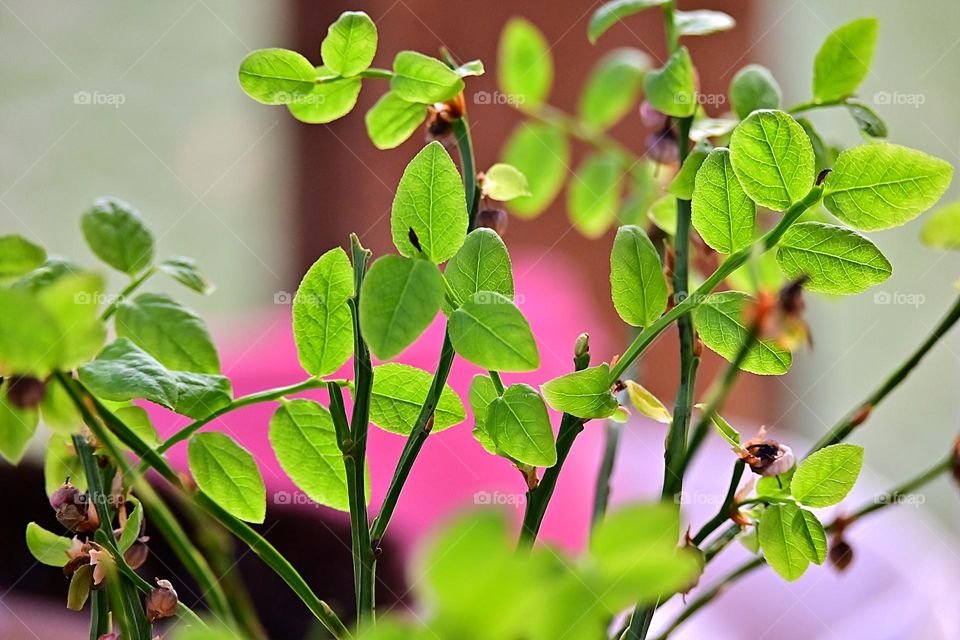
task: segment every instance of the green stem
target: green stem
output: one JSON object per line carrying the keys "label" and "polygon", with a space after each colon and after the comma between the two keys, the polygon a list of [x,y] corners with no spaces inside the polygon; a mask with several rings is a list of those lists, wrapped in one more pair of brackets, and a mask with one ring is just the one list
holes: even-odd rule
{"label": "green stem", "polygon": [[461,166],[467,210],[469,215],[469,229],[475,228],[476,216],[479,199],[479,192],[477,184],[477,172],[471,136],[467,117],[464,112],[461,117],[453,122],[453,130],[456,140]]}
{"label": "green stem", "polygon": [[134,292],[156,272],[156,267],[151,267],[139,276],[130,282],[126,288],[122,290],[120,294],[107,306],[101,316],[101,320],[106,321],[116,312],[120,304]]}
{"label": "green stem", "polygon": [[667,327],[681,317],[689,313],[702,303],[707,296],[738,268],[747,262],[758,248],[762,254],[774,247],[787,230],[805,211],[818,202],[823,192],[823,187],[818,185],[811,188],[807,195],[790,207],[775,226],[753,244],[731,254],[727,258],[693,293],[639,333],[612,369],[610,379],[611,386],[621,377],[626,370]]}
{"label": "green stem", "polygon": [[595,485],[594,499],[591,517],[591,532],[605,516],[608,507],[610,491],[610,479],[614,469],[619,441],[622,429],[621,425],[612,420],[606,420],[604,450]]}
{"label": "green stem", "polygon": [[821,102],[812,101],[801,103],[794,105],[786,110],[792,115],[796,115],[814,109],[838,106],[842,106],[846,103],[846,98],[839,99]]}
{"label": "green stem", "polygon": [[[377,68],[369,68],[359,73],[355,77],[367,78],[390,79],[395,75],[393,71],[387,69]],[[320,84],[340,80],[343,78],[339,76],[333,76],[331,77],[321,77],[314,80],[315,84]]]}
{"label": "green stem", "polygon": [[105,594],[101,591],[94,590],[90,592],[91,614],[91,620],[89,636],[89,640],[98,640],[100,636],[110,631],[109,607]]}
{"label": "green stem", "polygon": [[602,131],[586,125],[577,118],[552,105],[544,104],[534,109],[520,108],[524,113],[534,119],[554,126],[562,130],[569,135],[593,146],[597,149],[608,153],[617,158],[623,167],[628,171],[635,168],[642,158],[612,137]]}
{"label": "green stem", "polygon": [[862,402],[842,419],[815,444],[807,455],[825,447],[843,441],[858,426],[862,423],[873,410],[894,390],[900,385],[919,364],[924,357],[953,326],[960,318],[960,297],[958,297],[947,313],[920,346],[876,389]]}
{"label": "green stem", "polygon": [[731,510],[738,486],[744,472],[745,464],[742,460],[738,460],[735,464],[728,490],[724,500],[715,516],[702,527],[694,537],[692,541],[697,546],[701,545],[707,537],[729,519]]}
{"label": "green stem", "polygon": [[490,370],[492,371],[488,371],[489,376],[499,396],[502,396],[505,390],[504,384],[499,374],[499,372]]}

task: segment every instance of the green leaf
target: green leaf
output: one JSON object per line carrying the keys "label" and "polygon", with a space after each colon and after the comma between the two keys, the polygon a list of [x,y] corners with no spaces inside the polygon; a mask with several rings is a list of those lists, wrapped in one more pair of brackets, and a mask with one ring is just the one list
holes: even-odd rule
{"label": "green leaf", "polygon": [[125,300],[118,306],[115,325],[118,337],[126,337],[150,354],[168,369],[201,373],[216,374],[220,372],[220,364],[216,349],[203,319],[191,310],[184,307],[165,294],[144,293],[131,300]]}
{"label": "green leaf", "polygon": [[296,485],[312,500],[320,504],[342,511],[350,511],[345,463],[338,445],[335,427],[329,411],[315,401],[304,399],[282,399],[278,408],[270,420],[269,437],[272,448],[282,468]]}
{"label": "green leaf", "polygon": [[324,65],[337,75],[345,77],[354,76],[370,67],[376,52],[378,36],[376,26],[366,13],[358,11],[348,11],[341,14],[337,20],[329,26],[327,34],[321,44],[321,55]]}
{"label": "green leaf", "polygon": [[188,457],[191,473],[198,486],[207,496],[232,515],[247,522],[262,523],[265,517],[266,495],[263,479],[252,455],[227,435],[216,432],[196,433],[190,440],[188,447]]}
{"label": "green leaf", "polygon": [[496,371],[521,372],[534,370],[539,367],[540,360],[537,346],[527,321],[518,308],[507,297],[495,292],[479,292],[450,315],[448,326],[451,341],[456,352],[469,361],[485,369]]}
{"label": "green leaf", "polygon": [[239,71],[239,81],[243,89],[250,97],[259,102],[272,105],[287,104],[311,93],[316,79],[316,70],[309,60],[297,52],[278,48],[268,48],[252,52],[242,61]]}
{"label": "green leaf", "polygon": [[[425,146],[408,164],[400,180],[392,206],[391,227],[394,244],[402,255],[410,257],[424,256],[436,264],[444,262],[454,255],[463,243],[467,232],[468,217],[460,174],[446,150],[439,142],[434,141]],[[414,234],[419,246],[415,246],[412,236]]]}
{"label": "green leaf", "polygon": [[59,342],[60,332],[56,318],[36,299],[25,291],[16,289],[0,289],[0,309],[16,309],[17,313],[0,313],[0,370],[5,374],[29,374],[39,377],[46,376],[57,363],[61,356],[62,346]]}
{"label": "green leaf", "polygon": [[784,504],[782,505],[771,505],[766,508],[758,524],[758,535],[760,547],[767,562],[780,576],[789,581],[794,581],[804,574],[810,563],[806,555],[808,542],[793,528],[794,518],[799,515],[800,509],[794,505]]}
{"label": "green leaf", "polygon": [[482,188],[483,195],[496,201],[508,201],[518,197],[531,195],[526,178],[520,171],[511,165],[504,163],[496,163],[485,172]]}
{"label": "green leaf", "polygon": [[323,82],[316,83],[310,93],[304,96],[300,96],[287,104],[289,110],[296,119],[309,124],[319,124],[331,122],[344,116],[350,112],[356,104],[362,82],[360,77],[342,78],[325,78],[330,72],[327,67],[316,67],[317,76],[323,78]]}
{"label": "green leaf", "polygon": [[814,152],[815,162],[815,170],[818,172],[832,167],[837,156],[838,152],[836,148],[831,146],[826,143],[808,119],[804,118],[798,118],[797,122],[801,125],[807,135]]}
{"label": "green leaf", "polygon": [[49,345],[55,350],[48,352],[57,355],[52,361],[55,368],[71,369],[91,359],[103,345],[106,338],[106,328],[98,313],[99,304],[104,285],[102,277],[98,274],[86,272],[76,272],[61,277],[48,286],[38,291],[37,298],[55,319],[58,334],[56,343]]}
{"label": "green leaf", "polygon": [[477,59],[462,64],[454,70],[461,78],[466,77],[484,75],[485,71],[483,63],[481,60]]}
{"label": "green leaf", "polygon": [[[87,491],[86,478],[82,464],[73,447],[72,439],[54,432],[50,438],[47,445],[44,462],[44,485],[46,494],[50,497],[69,478],[70,482],[81,491]],[[47,388],[48,394],[52,387],[60,385],[52,385]]]}
{"label": "green leaf", "polygon": [[553,61],[548,42],[536,26],[522,18],[512,18],[506,25],[501,35],[498,47],[498,79],[500,88],[514,102],[524,109],[535,109],[541,105],[549,94],[553,78]]}
{"label": "green leaf", "polygon": [[734,171],[729,150],[724,148],[713,149],[696,175],[692,205],[691,222],[705,243],[719,253],[730,254],[750,245],[755,238],[756,207],[744,191]]}
{"label": "green leaf", "polygon": [[566,176],[571,154],[569,140],[564,132],[553,124],[524,121],[519,124],[505,144],[501,156],[503,161],[517,168],[526,178],[531,195],[513,199],[509,204],[509,210],[520,217],[531,218],[541,213],[553,200],[561,189]]}
{"label": "green leaf", "polygon": [[672,416],[670,412],[666,407],[659,399],[643,386],[631,380],[625,382],[629,399],[634,408],[643,415],[664,424],[669,424],[672,420]]}
{"label": "green leaf", "polygon": [[689,200],[693,197],[695,185],[695,178],[698,171],[708,156],[709,150],[706,145],[698,145],[687,156],[676,175],[668,187],[667,191],[680,199]]}
{"label": "green leaf", "polygon": [[29,522],[26,528],[26,543],[30,552],[37,561],[44,565],[56,567],[63,567],[69,560],[67,553],[71,546],[71,539],[48,531],[34,522]]}
{"label": "green leaf", "polygon": [[0,387],[0,455],[10,463],[14,465],[18,464],[25,454],[39,422],[39,413],[36,408],[19,408],[12,403],[7,396],[11,382],[7,379]]}
{"label": "green leaf", "polygon": [[800,541],[801,551],[808,560],[818,565],[822,565],[827,555],[827,542],[824,527],[816,516],[811,512],[800,508],[793,518],[792,526],[794,531],[794,537]]}
{"label": "green leaf", "polygon": [[138,213],[126,203],[112,198],[101,198],[81,217],[81,227],[85,240],[96,256],[116,270],[133,275],[138,273],[148,267],[154,259],[154,240],[152,234],[143,223]]}
{"label": "green leaf", "polygon": [[554,465],[557,460],[554,436],[545,404],[539,393],[530,386],[523,384],[515,384],[507,388],[502,396],[494,399],[488,406],[485,423],[487,431],[499,452],[518,462],[534,466],[549,467]]}
{"label": "green leaf", "polygon": [[[411,433],[433,382],[433,375],[418,368],[398,363],[389,363],[374,367],[373,385],[371,397],[370,421],[385,431],[405,436]],[[441,393],[434,412],[434,421],[431,433],[436,433],[458,424],[466,419],[465,410],[459,398],[449,385],[445,385]]]}
{"label": "green leaf", "polygon": [[855,92],[869,72],[877,39],[878,21],[874,18],[862,18],[843,25],[829,35],[817,53],[814,61],[813,90],[814,99],[819,102],[827,102],[844,98]]}
{"label": "green leaf", "polygon": [[860,293],[870,287],[886,280],[893,272],[889,262],[875,245],[859,233],[843,227],[813,222],[801,222],[790,227],[778,244],[777,259],[785,275],[791,279],[806,276],[810,279],[803,285],[806,289],[817,292],[840,295]]}
{"label": "green leaf", "polygon": [[141,407],[127,403],[127,406],[120,406],[112,410],[114,414],[124,422],[130,430],[134,432],[140,440],[144,441],[148,445],[153,447],[161,443],[161,439],[155,428],[151,422],[148,413]]}
{"label": "green leaf", "polygon": [[953,168],[949,163],[916,150],[888,143],[872,143],[844,150],[837,159],[833,170],[825,180],[824,206],[846,224],[863,231],[880,230],[899,226],[911,220],[935,204],[946,190],[952,180]]}
{"label": "green leaf", "polygon": [[721,416],[716,413],[710,418],[718,434],[736,450],[739,451],[741,447],[741,438],[739,432],[727,421]]}
{"label": "green leaf", "polygon": [[739,121],[735,118],[711,118],[702,116],[700,117],[695,117],[690,130],[690,140],[695,143],[700,143],[708,141],[712,138],[717,138],[724,137],[730,134],[737,125]]}
{"label": "green leaf", "polygon": [[658,228],[669,236],[673,236],[676,234],[677,214],[677,197],[671,194],[667,194],[659,198],[651,204],[647,212],[648,219]]}
{"label": "green leaf", "polygon": [[487,414],[489,406],[499,395],[493,382],[487,374],[479,374],[473,377],[469,390],[469,401],[474,417],[474,427],[472,433],[475,439],[491,454],[497,455],[496,446],[491,437],[487,428]]}
{"label": "green leaf", "polygon": [[365,114],[365,123],[369,137],[378,149],[393,149],[408,139],[426,118],[428,109],[427,105],[407,101],[391,90],[383,95],[371,109]]}
{"label": "green leaf", "polygon": [[460,301],[470,300],[480,291],[489,291],[499,293],[508,298],[512,298],[514,294],[514,285],[510,258],[506,247],[499,235],[489,228],[478,228],[468,234],[463,245],[448,263],[445,269],[444,274],[447,284]]}
{"label": "green leaf", "polygon": [[601,130],[605,130],[615,124],[629,112],[637,102],[643,87],[643,78],[650,65],[650,58],[644,52],[631,48],[619,48],[608,53],[602,57],[591,71],[578,102],[578,111],[582,121]]}
{"label": "green leaf", "polygon": [[681,46],[672,54],[663,68],[649,71],[646,75],[644,81],[646,100],[657,110],[665,114],[676,117],[690,117],[696,112],[695,86],[693,66],[687,48]]}
{"label": "green leaf", "polygon": [[315,376],[325,376],[337,371],[349,358],[353,350],[353,330],[352,315],[347,302],[354,294],[353,268],[344,250],[338,247],[323,254],[310,268],[301,282],[293,301],[293,331],[300,363],[304,370]]}
{"label": "green leaf", "polygon": [[756,64],[746,66],[739,70],[732,80],[729,90],[730,98],[734,111],[741,120],[746,119],[754,110],[769,109],[780,109],[782,97],[781,88],[772,74],[767,68]]}
{"label": "green leaf", "polygon": [[795,465],[785,473],[778,476],[766,477],[762,477],[757,481],[755,493],[759,497],[766,497],[782,499],[791,497],[790,485],[797,466]]}
{"label": "green leaf", "polygon": [[190,258],[179,256],[175,256],[162,261],[157,267],[185,286],[201,294],[209,294],[213,292],[215,287],[205,279],[195,261]]}
{"label": "green leaf", "polygon": [[613,0],[602,4],[592,15],[588,27],[588,37],[591,43],[595,43],[600,36],[616,23],[625,18],[650,8],[666,4],[668,0]]}
{"label": "green leaf", "polygon": [[[696,327],[703,344],[729,361],[734,359],[750,332],[743,320],[744,307],[753,300],[748,294],[737,291],[727,291],[710,295],[695,311]],[[792,362],[792,354],[771,340],[759,340],[754,342],[741,365],[741,369],[759,375],[782,375],[788,371]]]}
{"label": "green leaf", "polygon": [[862,133],[873,138],[886,138],[888,134],[888,130],[886,124],[874,110],[865,104],[856,100],[848,99],[844,103]]}
{"label": "green leaf", "polygon": [[107,400],[122,401],[143,398],[195,419],[203,419],[231,402],[230,381],[224,376],[168,370],[159,362],[126,338],[119,338],[102,350],[95,360],[79,368],[79,378],[93,395]]}
{"label": "green leaf", "polygon": [[604,234],[616,220],[622,188],[623,173],[618,156],[611,152],[598,152],[587,157],[575,171],[568,189],[567,206],[572,225],[588,238],[597,238]]}
{"label": "green leaf", "polygon": [[543,384],[541,388],[547,403],[554,409],[580,418],[591,419],[608,418],[620,405],[611,392],[609,381],[609,365],[604,364],[557,377]]}
{"label": "green leaf", "polygon": [[680,11],[674,11],[674,22],[679,36],[701,36],[731,30],[736,26],[735,20],[729,15],[720,11],[706,10]]}
{"label": "green leaf", "polygon": [[82,610],[89,596],[90,591],[93,585],[93,565],[86,564],[77,568],[70,580],[68,589],[67,602],[66,606],[70,610],[78,612]]}
{"label": "green leaf", "polygon": [[760,205],[776,211],[784,211],[792,204],[805,196],[814,185],[814,155],[808,136],[801,126],[786,112],[762,110],[754,112],[734,130],[730,143],[730,158],[737,177],[748,196]]}
{"label": "green leaf", "polygon": [[46,251],[41,247],[30,242],[21,236],[12,234],[0,236],[0,279],[24,275],[41,266],[46,260]]}
{"label": "green leaf", "polygon": [[936,249],[960,249],[960,202],[953,202],[938,209],[928,217],[921,233],[921,241],[929,247]]}
{"label": "green leaf", "polygon": [[122,528],[120,537],[117,543],[122,554],[130,549],[140,536],[143,522],[143,509],[138,499],[129,496],[128,501],[132,502],[134,506],[132,510],[127,514],[127,518]]}
{"label": "green leaf", "polygon": [[380,359],[389,359],[401,353],[423,332],[433,319],[439,309],[444,296],[443,277],[436,265],[425,260],[415,260],[389,255],[376,260],[369,269],[362,285],[359,310],[361,331],[372,352]]}
{"label": "green leaf", "polygon": [[632,225],[624,225],[618,229],[611,254],[611,269],[610,276],[612,299],[617,312],[624,321],[633,326],[647,326],[659,318],[666,308],[668,295],[667,285],[658,253],[643,229]]}
{"label": "green leaf", "polygon": [[826,447],[810,455],[798,465],[791,484],[792,493],[795,499],[807,506],[817,508],[832,506],[843,500],[852,489],[861,470],[863,461],[863,448],[856,445],[842,443]]}
{"label": "green leaf", "polygon": [[390,81],[391,90],[406,101],[429,104],[450,100],[463,90],[464,83],[460,76],[441,61],[414,51],[400,51],[394,59],[394,75]]}

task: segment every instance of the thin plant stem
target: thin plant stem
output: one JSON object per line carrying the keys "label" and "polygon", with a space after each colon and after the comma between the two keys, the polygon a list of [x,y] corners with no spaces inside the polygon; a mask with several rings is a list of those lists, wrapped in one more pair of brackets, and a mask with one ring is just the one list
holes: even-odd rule
{"label": "thin plant stem", "polygon": [[138,288],[157,272],[155,267],[150,267],[139,276],[131,281],[104,310],[101,316],[101,320],[105,321],[114,315],[121,303],[138,289]]}
{"label": "thin plant stem", "polygon": [[605,426],[605,432],[604,449],[596,481],[593,505],[591,515],[591,532],[605,516],[608,507],[611,484],[611,478],[615,465],[617,452],[622,429],[620,424],[612,420],[607,420]]}
{"label": "thin plant stem", "polygon": [[699,530],[692,540],[693,543],[698,546],[702,544],[704,540],[725,522],[729,519],[738,486],[744,472],[745,464],[742,459],[736,461],[725,498],[716,515]]}

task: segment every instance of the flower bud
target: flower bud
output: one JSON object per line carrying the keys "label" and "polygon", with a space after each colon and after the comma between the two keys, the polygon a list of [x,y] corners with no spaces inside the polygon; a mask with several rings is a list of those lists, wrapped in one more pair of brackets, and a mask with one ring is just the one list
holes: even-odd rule
{"label": "flower bud", "polygon": [[679,158],[679,153],[676,139],[669,129],[665,129],[662,131],[654,133],[647,136],[645,140],[646,152],[647,157],[653,161],[660,164],[674,164],[678,162]]}
{"label": "flower bud", "polygon": [[113,632],[106,633],[99,636],[97,640],[120,640],[121,636],[118,632],[112,631]]}
{"label": "flower bud", "polygon": [[508,216],[506,211],[501,208],[487,208],[479,211],[476,220],[476,226],[479,228],[490,228],[501,237],[505,234],[508,224]]}
{"label": "flower bud", "polygon": [[830,546],[828,557],[831,564],[840,572],[845,571],[850,565],[854,558],[853,548],[841,538],[838,537],[833,540]]}
{"label": "flower bud", "polygon": [[790,447],[764,437],[765,432],[762,428],[759,436],[745,441],[739,455],[744,462],[749,465],[754,473],[766,477],[772,477],[781,475],[792,469],[796,462],[795,457]]}
{"label": "flower bud", "polygon": [[152,589],[145,598],[145,606],[148,619],[151,623],[159,619],[170,617],[175,613],[178,603],[178,596],[172,585],[169,581],[158,579],[156,588]]}
{"label": "flower bud", "polygon": [[69,530],[78,533],[88,533],[96,529],[100,523],[98,514],[94,505],[87,494],[78,493],[73,502],[63,503],[61,507],[56,510],[56,519]]}
{"label": "flower bud", "polygon": [[8,386],[6,391],[8,400],[16,407],[22,409],[28,409],[36,407],[41,403],[45,394],[45,383],[37,378],[26,376],[11,376],[9,380]]}
{"label": "flower bud", "polygon": [[669,120],[667,115],[657,110],[647,101],[642,101],[639,110],[641,122],[647,127],[652,129],[659,130],[665,128],[668,124]]}
{"label": "flower bud", "polygon": [[136,570],[140,568],[145,562],[149,555],[149,548],[146,543],[150,537],[143,536],[136,540],[124,554],[124,559],[126,563],[131,569]]}
{"label": "flower bud", "polygon": [[68,482],[66,482],[52,493],[49,500],[51,507],[55,510],[59,510],[64,506],[70,504],[79,504],[80,491],[75,486]]}
{"label": "flower bud", "polygon": [[958,437],[954,444],[951,468],[952,475],[957,484],[960,485],[960,437]]}

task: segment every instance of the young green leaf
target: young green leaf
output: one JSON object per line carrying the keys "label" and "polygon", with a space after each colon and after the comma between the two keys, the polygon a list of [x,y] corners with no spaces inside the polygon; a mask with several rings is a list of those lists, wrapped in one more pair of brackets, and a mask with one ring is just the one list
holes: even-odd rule
{"label": "young green leaf", "polygon": [[827,542],[824,527],[816,516],[810,511],[798,508],[798,512],[793,518],[792,524],[794,536],[800,543],[801,551],[808,560],[818,565],[824,564],[827,554]]}
{"label": "young green leaf", "polygon": [[410,257],[424,256],[436,264],[444,262],[454,255],[464,242],[468,224],[468,217],[460,174],[446,150],[439,142],[434,141],[425,146],[408,164],[400,180],[392,206],[391,227],[394,244],[402,255]]}
{"label": "young green leaf", "polygon": [[767,68],[756,64],[751,64],[740,69],[734,77],[730,85],[729,92],[730,98],[734,111],[741,120],[746,119],[753,111],[761,109],[780,109],[782,97],[781,88],[772,74]]}
{"label": "young green leaf", "polygon": [[813,222],[801,222],[790,227],[779,242],[776,257],[785,275],[792,279],[804,276],[809,278],[803,286],[808,290],[830,294],[843,295],[859,293],[870,287],[886,280],[893,272],[889,262],[875,245],[862,235],[844,227]]}
{"label": "young green leaf", "polygon": [[600,36],[616,23],[625,18],[650,8],[666,4],[668,0],[612,0],[600,6],[592,15],[588,27],[588,37],[591,43],[595,43]]}
{"label": "young green leaf", "polygon": [[[374,367],[374,380],[371,397],[370,421],[385,431],[406,436],[410,434],[415,424],[433,381],[433,377],[430,373],[414,367],[398,363],[389,363]],[[465,410],[459,398],[449,385],[445,385],[441,393],[434,412],[434,421],[431,433],[438,432],[458,424],[466,418]]]}
{"label": "young green leaf", "polygon": [[372,352],[380,359],[389,359],[401,353],[423,332],[433,319],[439,309],[444,296],[443,277],[436,265],[425,260],[416,260],[389,255],[376,260],[369,269],[362,285],[359,310],[361,331]]}
{"label": "young green leaf", "polygon": [[629,324],[635,326],[647,326],[659,318],[666,308],[668,294],[666,280],[657,251],[642,228],[630,225],[626,225],[619,228],[615,238],[611,255],[611,267],[610,278],[613,303],[620,317]]}
{"label": "young green leaf", "polygon": [[863,448],[856,445],[842,443],[826,447],[812,454],[798,465],[791,484],[792,492],[795,499],[807,506],[817,508],[832,506],[843,500],[853,487],[862,467],[863,457]]}
{"label": "young green leaf", "polygon": [[[61,487],[67,477],[81,491],[87,491],[86,479],[81,461],[74,450],[72,439],[59,433],[53,433],[48,441],[44,461],[44,485],[47,496],[51,496],[57,489]],[[47,391],[48,395],[52,388],[59,387],[59,385],[49,385]],[[80,427],[76,425],[74,432],[79,431]]]}
{"label": "young green leaf", "polygon": [[47,260],[46,252],[43,248],[32,243],[19,235],[12,234],[0,236],[0,279],[21,276],[41,266]]}
{"label": "young green leaf", "polygon": [[392,90],[383,95],[365,115],[365,123],[368,135],[376,147],[383,150],[395,148],[408,139],[426,118],[428,109],[427,105],[408,101],[402,98]]}
{"label": "young green leaf", "polygon": [[569,185],[567,203],[569,215],[573,226],[589,238],[597,238],[604,234],[616,220],[622,188],[623,173],[619,158],[611,152],[598,152],[586,158],[576,170]]}
{"label": "young green leaf", "polygon": [[491,454],[497,455],[496,447],[487,429],[487,413],[490,405],[499,395],[493,382],[487,374],[479,374],[473,377],[469,390],[469,401],[474,417],[474,426],[472,433],[475,439]]}
{"label": "young green leaf", "polygon": [[139,273],[152,263],[154,256],[154,240],[152,234],[143,223],[138,213],[126,203],[112,198],[101,198],[81,217],[81,227],[85,240],[95,255],[114,269],[132,275]]}
{"label": "young green leaf", "polygon": [[872,138],[886,138],[888,134],[888,130],[886,124],[875,111],[864,103],[851,99],[849,99],[843,102],[847,109],[855,121],[858,127],[863,134]]}
{"label": "young green leaf", "polygon": [[361,87],[361,81],[360,77],[327,79],[323,77],[331,72],[325,67],[317,67],[317,75],[324,81],[316,83],[310,93],[288,103],[287,108],[296,119],[309,124],[321,124],[331,122],[344,116],[350,112],[356,104]]}
{"label": "young green leaf", "polygon": [[108,400],[123,401],[134,399],[146,399],[195,419],[202,419],[228,404],[232,399],[230,381],[223,376],[168,370],[159,362],[126,338],[119,338],[102,350],[96,359],[78,368],[80,380],[95,396]]}
{"label": "young green leaf", "polygon": [[612,51],[603,56],[591,71],[578,102],[578,111],[582,121],[601,130],[611,127],[627,114],[635,105],[643,87],[643,78],[650,65],[650,58],[644,52],[631,48],[620,48]]}
{"label": "young green leaf", "polygon": [[190,469],[197,486],[209,497],[221,507],[232,515],[247,522],[262,523],[265,517],[266,497],[264,482],[253,456],[228,436],[217,432],[202,432],[194,435],[190,440],[188,448],[188,457]]}
{"label": "young green leaf", "polygon": [[286,104],[301,98],[310,93],[313,89],[316,78],[315,68],[306,58],[297,52],[278,48],[268,48],[252,52],[242,61],[239,71],[239,81],[244,91],[256,101],[269,105]]}
{"label": "young green leaf", "polygon": [[669,236],[673,236],[676,234],[677,214],[677,197],[671,194],[666,194],[653,202],[650,206],[647,212],[647,218],[658,228]]}
{"label": "young green leaf", "polygon": [[960,249],[960,202],[953,202],[938,209],[928,217],[921,233],[921,241],[929,247],[936,249]]}
{"label": "young green leaf", "polygon": [[121,552],[127,552],[140,537],[143,523],[143,511],[140,501],[130,495],[127,500],[133,503],[133,509],[128,512],[126,520],[123,525],[120,538],[116,541]]}
{"label": "young green leaf", "polygon": [[584,419],[597,419],[610,417],[620,404],[611,392],[609,381],[609,365],[604,364],[567,374],[553,379],[542,385],[543,396],[553,409]]}
{"label": "young green leaf", "polygon": [[[706,346],[730,362],[735,358],[750,333],[743,319],[745,307],[752,299],[748,294],[737,291],[726,291],[709,296],[695,311],[696,327],[701,339]],[[745,371],[760,375],[782,375],[788,371],[792,362],[792,354],[771,340],[756,340],[749,350],[740,367]]]}
{"label": "young green leaf", "polygon": [[680,47],[670,57],[664,67],[647,72],[644,81],[646,100],[657,110],[665,114],[676,117],[688,117],[695,114],[697,106],[695,95],[695,88],[693,67],[687,47]]}
{"label": "young green leaf", "polygon": [[730,157],[735,173],[747,195],[758,204],[776,211],[785,211],[790,205],[799,200],[814,186],[814,155],[808,136],[801,126],[787,113],[780,111],[761,110],[754,112],[736,127],[730,140]]}
{"label": "young green leaf", "polygon": [[47,530],[34,522],[29,522],[26,528],[26,542],[28,549],[35,559],[42,564],[55,567],[63,567],[69,560],[67,553],[71,546],[71,539],[54,533]]}
{"label": "young green leaf", "polygon": [[[98,274],[86,272],[76,272],[65,275],[37,292],[37,299],[55,319],[58,336],[56,343],[48,345],[55,348],[50,353],[56,357],[52,362],[56,368],[71,369],[91,359],[104,344],[106,337],[106,327],[98,314],[99,303],[104,286],[103,278]],[[30,327],[31,332],[37,327]]]}
{"label": "young green leaf", "polygon": [[824,42],[814,60],[813,91],[814,99],[819,102],[828,102],[844,98],[855,92],[869,72],[877,39],[878,21],[874,18],[862,18],[843,25],[830,34]]}
{"label": "young green leaf", "polygon": [[337,371],[349,358],[353,350],[353,328],[351,312],[347,302],[354,294],[353,268],[344,250],[338,247],[323,254],[310,268],[301,282],[293,301],[293,331],[300,363],[304,370],[315,376],[325,376]]}
{"label": "young green leaf", "polygon": [[496,163],[485,172],[482,187],[482,195],[498,201],[508,201],[518,197],[531,195],[526,178],[520,171],[511,165],[504,163]]}
{"label": "young green leaf", "polygon": [[846,224],[863,231],[881,230],[899,226],[911,220],[935,204],[946,190],[952,180],[953,168],[949,163],[916,150],[888,143],[874,143],[851,148],[841,153],[825,182],[824,206]]}
{"label": "young green leaf", "polygon": [[629,399],[634,408],[643,415],[664,424],[669,424],[672,420],[672,416],[670,412],[660,400],[643,386],[631,380],[625,382]]}
{"label": "young green leaf", "polygon": [[485,71],[483,63],[480,59],[475,59],[462,64],[453,70],[462,78],[464,77],[479,76],[484,75]]}
{"label": "young green leaf", "polygon": [[691,222],[705,243],[719,253],[729,254],[750,245],[755,238],[756,210],[754,202],[746,195],[733,169],[730,151],[724,148],[713,149],[696,175],[692,204]]}
{"label": "young green leaf", "polygon": [[204,277],[195,261],[190,258],[180,256],[176,256],[167,259],[158,264],[158,268],[185,286],[201,294],[208,294],[212,293],[215,287],[209,282]]}
{"label": "young green leaf", "polygon": [[401,98],[410,102],[429,104],[450,100],[463,90],[464,83],[460,76],[441,61],[414,51],[400,51],[394,59],[394,74],[390,82],[391,90]]}
{"label": "young green leaf", "polygon": [[496,371],[519,372],[536,370],[540,362],[538,349],[527,320],[511,300],[498,293],[482,291],[478,293],[450,315],[448,326],[451,341],[456,352],[469,361],[485,369]]}
{"label": "young green leaf", "polygon": [[758,524],[758,536],[761,549],[767,562],[780,576],[789,581],[795,581],[804,574],[809,565],[806,553],[809,549],[808,542],[793,526],[794,519],[799,515],[800,509],[791,504],[769,505],[764,511]]}
{"label": "young green leaf", "polygon": [[553,61],[549,45],[542,33],[530,22],[522,18],[512,18],[507,24],[502,32],[498,47],[498,79],[501,90],[515,103],[522,108],[535,109],[541,105],[549,94],[553,78]]}
{"label": "young green leaf", "polygon": [[796,469],[796,465],[785,473],[778,476],[766,477],[760,477],[756,484],[755,494],[759,497],[765,497],[782,499],[791,497],[791,482]]}
{"label": "young green leaf", "polygon": [[501,154],[502,160],[518,169],[526,178],[531,195],[517,198],[510,201],[509,210],[520,217],[529,218],[537,216],[553,201],[563,184],[570,161],[570,145],[566,134],[559,128],[548,123],[524,122],[519,124],[507,141]]}
{"label": "young green leaf", "polygon": [[729,15],[720,11],[708,10],[678,11],[674,11],[674,23],[679,36],[701,36],[730,30],[734,28],[736,24],[735,20]]}
{"label": "young green leaf", "polygon": [[18,464],[25,454],[39,422],[39,413],[36,408],[20,408],[13,404],[8,396],[11,381],[7,379],[0,386],[0,457],[14,465]]}
{"label": "young green leaf", "polygon": [[366,13],[358,11],[346,11],[328,28],[327,35],[321,43],[321,56],[325,66],[335,74],[344,77],[355,76],[369,67],[376,53],[378,36],[376,26]]}
{"label": "young green leaf", "polygon": [[839,152],[836,148],[827,144],[816,130],[811,122],[805,118],[798,118],[797,121],[804,130],[807,135],[814,152],[815,162],[815,170],[819,172],[832,167]]}
{"label": "young green leaf", "polygon": [[0,369],[9,373],[30,374],[36,377],[45,377],[60,361],[63,349],[60,343],[60,332],[56,317],[39,301],[25,290],[0,288],[0,309],[16,309],[17,313],[0,313]]}
{"label": "young green leaf", "polygon": [[342,453],[339,448],[335,429],[331,415],[323,406],[311,400],[303,399],[283,399],[270,420],[269,439],[273,450],[282,468],[296,485],[312,500],[320,504],[342,511],[349,511],[346,470]]}
{"label": "young green leaf", "polygon": [[714,413],[711,420],[718,434],[729,444],[736,450],[740,451],[741,443],[741,437],[739,432],[727,421],[723,417],[718,414]]}
{"label": "young green leaf", "polygon": [[507,388],[502,397],[495,398],[488,406],[485,423],[487,431],[499,452],[521,463],[534,466],[547,467],[553,466],[557,460],[554,436],[545,404],[539,393],[530,386],[523,384],[515,384]]}
{"label": "young green leaf", "polygon": [[680,199],[689,200],[692,198],[694,192],[696,175],[702,165],[707,158],[710,150],[708,145],[705,143],[692,149],[666,191]]}
{"label": "young green leaf", "polygon": [[463,245],[447,264],[444,274],[447,284],[461,302],[472,299],[480,291],[489,291],[499,293],[508,298],[512,298],[514,294],[514,285],[510,258],[506,247],[499,235],[491,229],[477,228],[468,234]]}
{"label": "young green leaf", "polygon": [[115,326],[118,337],[126,337],[143,349],[168,369],[201,373],[216,374],[220,372],[220,364],[216,349],[203,319],[191,310],[184,307],[165,294],[144,293],[131,300],[125,300],[118,305]]}

